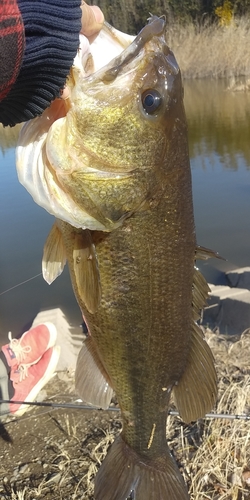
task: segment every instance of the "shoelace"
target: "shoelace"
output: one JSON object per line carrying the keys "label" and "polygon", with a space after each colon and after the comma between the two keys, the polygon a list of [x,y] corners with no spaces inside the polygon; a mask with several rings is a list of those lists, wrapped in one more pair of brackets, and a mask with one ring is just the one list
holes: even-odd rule
{"label": "shoelace", "polygon": [[14,338],[13,340],[12,338],[12,334],[10,331],[8,334],[9,342],[10,340],[9,345],[11,349],[14,353],[17,359],[18,363],[19,363],[25,360],[25,355],[31,351],[31,347],[27,345],[26,346],[22,346],[21,343],[21,339],[19,340]]}
{"label": "shoelace", "polygon": [[28,377],[28,367],[29,369],[28,365],[24,365],[20,364],[18,369],[19,373],[19,381],[21,382],[26,378]]}

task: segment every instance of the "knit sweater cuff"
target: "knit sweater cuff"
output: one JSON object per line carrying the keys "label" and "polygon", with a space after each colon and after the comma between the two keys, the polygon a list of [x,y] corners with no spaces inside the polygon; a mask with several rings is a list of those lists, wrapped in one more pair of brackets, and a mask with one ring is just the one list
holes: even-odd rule
{"label": "knit sweater cuff", "polygon": [[15,83],[7,95],[0,103],[0,121],[5,125],[13,126],[41,114],[60,93],[64,86],[79,45],[79,35],[81,27],[81,17],[80,0],[39,0],[32,2],[28,0],[17,0],[25,28],[26,46],[22,66]]}

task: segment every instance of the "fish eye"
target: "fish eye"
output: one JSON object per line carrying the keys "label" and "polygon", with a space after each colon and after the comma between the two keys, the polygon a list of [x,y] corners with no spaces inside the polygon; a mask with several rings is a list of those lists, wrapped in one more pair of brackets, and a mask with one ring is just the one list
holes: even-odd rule
{"label": "fish eye", "polygon": [[146,113],[151,114],[155,113],[156,110],[160,107],[162,100],[162,98],[160,94],[157,90],[153,89],[148,89],[142,93],[141,99],[142,101],[142,105]]}

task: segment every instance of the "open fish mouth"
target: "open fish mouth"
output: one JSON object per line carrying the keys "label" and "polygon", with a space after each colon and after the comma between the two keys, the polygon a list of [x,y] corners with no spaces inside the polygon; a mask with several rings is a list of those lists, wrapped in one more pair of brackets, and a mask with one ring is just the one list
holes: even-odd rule
{"label": "open fish mouth", "polygon": [[[126,216],[130,215],[136,208],[141,206],[146,196],[144,192],[135,203],[125,202],[126,193],[122,195],[121,207],[116,210],[114,216],[109,214],[103,215],[98,196],[91,192],[90,182],[116,181],[120,182],[134,175],[135,167],[126,159],[129,155],[113,155],[112,161],[109,156],[109,146],[105,146],[100,138],[100,144],[95,148],[95,136],[96,116],[91,125],[92,133],[88,142],[85,132],[85,124],[90,122],[91,113],[103,105],[107,89],[111,89],[109,93],[111,111],[127,104],[131,99],[131,86],[138,71],[146,74],[145,63],[146,53],[151,58],[164,47],[164,57],[167,61],[170,76],[168,84],[171,93],[170,80],[174,81],[180,70],[172,53],[166,45],[164,35],[165,19],[153,16],[139,34],[135,37],[123,33],[106,24],[92,44],[84,37],[80,36],[80,48],[74,62],[68,82],[69,96],[66,100],[58,99],[39,117],[24,125],[19,138],[16,156],[17,171],[20,183],[29,191],[35,202],[44,208],[51,214],[77,228],[107,231],[112,230],[121,224]],[[151,93],[146,97],[148,103],[157,102],[157,96]],[[157,119],[157,112],[147,114],[148,121]],[[111,91],[118,86],[118,93]],[[76,184],[75,178],[82,179]],[[145,110],[139,109],[142,116]],[[95,110],[91,107],[95,101]],[[139,101],[138,107],[142,107]]]}

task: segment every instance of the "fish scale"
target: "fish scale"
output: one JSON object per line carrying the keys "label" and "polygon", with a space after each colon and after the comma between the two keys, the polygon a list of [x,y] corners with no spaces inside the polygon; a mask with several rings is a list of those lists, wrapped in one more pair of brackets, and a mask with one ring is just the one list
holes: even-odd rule
{"label": "fish scale", "polygon": [[[179,67],[165,40],[165,20],[152,16],[140,34],[133,40],[106,26],[104,30],[114,43],[120,43],[120,53],[105,66],[89,76],[73,67],[72,93],[63,113],[63,102],[55,102],[49,111],[24,128],[21,134],[17,157],[20,180],[39,203],[58,218],[45,244],[43,259],[43,274],[49,284],[60,274],[67,259],[73,288],[88,328],[88,335],[79,353],[76,368],[76,389],[83,400],[101,408],[108,408],[114,390],[122,413],[123,428],[120,436],[115,440],[97,474],[95,482],[94,500],[126,500],[132,491],[134,500],[188,500],[188,493],[181,474],[169,450],[166,437],[166,422],[171,391],[183,421],[189,422],[205,415],[215,403],[217,391],[213,356],[196,321],[208,295],[208,286],[195,267],[195,258],[213,256],[213,252],[196,247],[186,119],[183,104],[183,90]],[[101,35],[100,50],[105,41]],[[95,57],[91,65],[95,69]]]}
{"label": "fish scale", "polygon": [[[92,336],[98,346],[98,352],[110,377],[122,410],[129,413],[132,419],[139,422],[138,426],[131,426],[130,435],[134,429],[134,439],[143,440],[145,435],[146,444],[159,406],[166,395],[164,389],[172,386],[179,379],[185,368],[190,336],[192,331],[192,285],[194,268],[195,246],[191,206],[189,210],[186,203],[182,203],[182,210],[185,216],[180,217],[181,210],[178,206],[177,224],[179,233],[181,229],[178,220],[182,221],[182,233],[186,243],[185,248],[181,249],[177,240],[175,248],[168,243],[171,238],[169,227],[176,234],[173,217],[170,223],[165,222],[166,203],[173,205],[166,194],[154,211],[133,216],[126,221],[122,227],[111,233],[100,243],[96,245],[102,289],[102,300],[97,313],[92,317],[81,304]],[[148,421],[146,434],[141,418],[137,419],[134,415],[142,410]],[[180,187],[190,188],[189,172],[187,172]],[[121,267],[122,255],[127,255],[129,263]],[[130,288],[124,293],[120,286],[125,281]],[[144,404],[139,400],[143,390]],[[167,399],[165,405],[165,418],[167,415]],[[127,384],[122,383],[125,373]],[[131,409],[131,398],[134,403]],[[115,305],[111,300],[115,297]]]}

